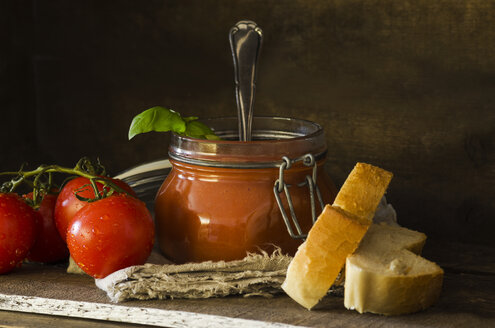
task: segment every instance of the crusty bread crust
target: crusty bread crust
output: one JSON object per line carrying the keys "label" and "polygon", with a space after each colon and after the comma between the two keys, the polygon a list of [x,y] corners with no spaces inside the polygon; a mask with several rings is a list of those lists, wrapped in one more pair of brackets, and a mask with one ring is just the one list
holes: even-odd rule
{"label": "crusty bread crust", "polygon": [[325,294],[334,282],[345,263],[346,257],[354,252],[371,223],[371,219],[392,177],[391,173],[368,164],[358,163],[349,175],[337,197],[333,206],[327,205],[310,231],[306,240],[299,248],[288,268],[287,275],[282,287],[287,294],[300,304],[308,309],[314,307]]}
{"label": "crusty bread crust", "polygon": [[378,205],[384,194],[392,177],[392,173],[366,163],[357,163],[341,188],[334,201],[333,206],[339,207],[345,211],[365,220],[371,221]]}
{"label": "crusty bread crust", "polygon": [[305,243],[301,245],[288,268],[286,279],[282,285],[285,292],[300,304],[309,309],[316,305],[327,292],[336,279],[344,264],[347,256],[354,251],[365,234],[368,226],[355,218],[351,218],[342,211],[337,208],[327,205],[311,230]]}

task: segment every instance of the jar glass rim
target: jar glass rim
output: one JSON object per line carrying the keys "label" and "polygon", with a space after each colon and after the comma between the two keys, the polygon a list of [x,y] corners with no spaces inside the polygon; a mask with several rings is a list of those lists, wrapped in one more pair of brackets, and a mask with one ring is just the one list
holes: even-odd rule
{"label": "jar glass rim", "polygon": [[208,161],[218,162],[248,163],[255,163],[280,162],[283,156],[296,157],[309,153],[319,156],[326,152],[326,142],[323,129],[319,124],[308,120],[283,117],[257,116],[253,118],[252,141],[245,142],[238,140],[238,124],[237,117],[225,117],[202,119],[201,121],[213,129],[223,140],[215,140],[199,139],[173,134],[171,140],[169,151],[171,159],[182,161],[207,161],[204,165],[208,165]]}
{"label": "jar glass rim", "polygon": [[[266,143],[280,142],[284,140],[291,140],[299,138],[307,138],[315,134],[323,132],[323,128],[317,123],[308,120],[284,117],[272,116],[255,116],[253,119],[253,139],[247,143]],[[206,118],[201,121],[210,127],[221,136],[229,133],[227,136],[234,139],[221,140],[212,142],[241,144],[239,143],[246,143],[238,140],[238,132],[237,127],[238,117],[218,117],[216,118]],[[227,129],[217,126],[218,122],[222,124],[226,124],[230,126],[235,125],[235,130]],[[276,132],[273,139],[267,133]],[[267,123],[272,125],[271,130],[266,127]],[[213,140],[207,140],[201,139],[201,141],[210,142]]]}

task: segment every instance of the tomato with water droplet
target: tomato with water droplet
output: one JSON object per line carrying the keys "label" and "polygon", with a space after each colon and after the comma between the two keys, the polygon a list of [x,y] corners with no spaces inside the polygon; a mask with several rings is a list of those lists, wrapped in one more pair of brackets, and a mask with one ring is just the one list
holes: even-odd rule
{"label": "tomato with water droplet", "polygon": [[[65,241],[68,227],[75,214],[82,208],[89,203],[78,199],[75,194],[77,191],[79,196],[90,199],[94,198],[95,194],[93,189],[90,185],[90,180],[83,177],[78,177],[71,180],[63,187],[58,196],[57,199],[54,212],[55,222],[60,235]],[[121,180],[109,178],[115,184],[133,196],[137,196],[128,184]],[[103,185],[98,182],[96,184],[99,191],[103,191]]]}
{"label": "tomato with water droplet", "polygon": [[[37,228],[38,234],[37,239],[28,254],[27,259],[34,262],[49,263],[54,263],[68,258],[69,252],[65,242],[60,235],[56,227],[54,219],[54,212],[57,196],[58,195],[48,194],[44,196],[39,208],[36,210],[37,214]],[[32,199],[32,192],[24,196],[31,199]]]}
{"label": "tomato with water droplet", "polygon": [[0,193],[0,236],[3,236],[0,239],[0,274],[9,272],[20,265],[33,245],[36,239],[37,230],[36,225],[36,212],[28,205],[17,194],[9,193]]}
{"label": "tomato with water droplet", "polygon": [[[151,252],[154,242],[154,223],[150,213],[143,202],[125,194],[117,194],[88,204],[77,212],[71,222],[68,229],[66,239],[71,256],[81,269],[94,278],[102,278],[115,271],[130,266],[144,264]],[[102,216],[106,219],[101,220]]]}

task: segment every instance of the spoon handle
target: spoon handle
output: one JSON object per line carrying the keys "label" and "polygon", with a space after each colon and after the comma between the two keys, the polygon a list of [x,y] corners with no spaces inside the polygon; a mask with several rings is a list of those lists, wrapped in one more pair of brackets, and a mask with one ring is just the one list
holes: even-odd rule
{"label": "spoon handle", "polygon": [[235,88],[239,125],[239,141],[251,141],[251,136],[252,122],[255,93],[255,89],[257,65],[262,42],[262,31],[254,21],[243,20],[238,22],[229,32],[229,37],[234,64],[235,84]]}

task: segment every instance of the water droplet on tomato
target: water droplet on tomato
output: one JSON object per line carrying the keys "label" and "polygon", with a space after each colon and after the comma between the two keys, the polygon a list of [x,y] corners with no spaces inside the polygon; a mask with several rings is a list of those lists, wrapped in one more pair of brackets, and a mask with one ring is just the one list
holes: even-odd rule
{"label": "water droplet on tomato", "polygon": [[24,251],[22,249],[18,248],[15,250],[15,255],[19,257],[23,256],[24,255]]}
{"label": "water droplet on tomato", "polygon": [[110,217],[107,215],[102,215],[104,216],[100,216],[99,219],[100,220],[108,220]]}

